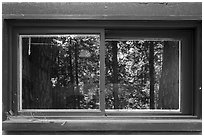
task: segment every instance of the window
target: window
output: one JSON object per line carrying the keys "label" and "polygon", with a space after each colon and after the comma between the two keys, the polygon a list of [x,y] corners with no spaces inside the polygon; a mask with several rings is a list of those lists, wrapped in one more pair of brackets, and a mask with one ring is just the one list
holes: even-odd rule
{"label": "window", "polygon": [[[193,101],[191,97],[193,93],[188,89],[192,88],[189,83],[189,87],[183,86],[190,82],[189,79],[192,75],[191,70],[193,66],[190,58],[194,55],[189,51],[192,51],[191,43],[193,42],[191,30],[165,30],[157,29],[159,30],[151,29],[122,29],[118,30],[114,29],[106,29],[106,49],[107,54],[106,61],[106,99],[111,98],[113,99],[106,104],[109,113],[125,113],[125,111],[117,112],[112,112],[114,107],[110,107],[111,102],[115,108],[121,110],[131,110],[135,113],[139,111],[143,112],[143,114],[148,113],[155,113],[159,114],[163,113],[180,114],[190,114],[194,110],[189,106],[193,105],[189,102]],[[115,97],[113,96],[119,94]]]}
{"label": "window", "polygon": [[[20,49],[20,77],[19,110],[22,111],[26,110],[51,109],[99,109],[100,106],[99,99],[104,100],[99,94],[100,89],[99,85],[100,81],[99,50],[100,44],[100,35],[82,34],[68,34],[66,35],[20,35],[19,39]],[[105,43],[106,47],[106,52],[105,56],[106,64],[105,76],[106,80],[105,88],[105,109],[132,109],[160,109],[179,110],[179,102],[180,98],[179,87],[179,41],[151,40],[131,40],[115,41],[109,40]],[[175,77],[170,77],[173,72]],[[165,82],[169,79],[168,83]]]}
{"label": "window", "polygon": [[4,21],[3,46],[4,50],[3,55],[4,74],[3,105],[3,130],[10,131],[102,131],[201,131],[201,80],[200,76],[201,68],[200,64],[201,60],[201,23],[198,21],[161,21],[115,20],[93,20],[89,19],[83,20],[76,19],[68,20],[22,19],[11,20],[6,18]]}
{"label": "window", "polygon": [[104,33],[101,28],[91,29],[85,28],[81,29],[75,28],[70,29],[60,29],[58,30],[50,29],[50,33],[47,33],[47,30],[37,29],[31,33],[26,29],[22,29],[16,33],[17,38],[16,41],[19,45],[17,51],[18,56],[17,59],[18,64],[17,69],[18,74],[17,78],[19,82],[16,86],[19,90],[15,93],[19,96],[15,99],[18,102],[16,111],[20,114],[25,115],[29,115],[34,113],[38,115],[43,113],[52,112],[48,115],[57,115],[61,113],[63,115],[82,115],[86,113],[89,115],[102,115],[103,107],[102,103],[103,99],[100,91],[103,91],[103,81],[100,76],[103,71],[102,67],[104,66],[103,60],[105,60],[102,55],[103,50],[103,46],[100,46],[104,38]]}
{"label": "window", "polygon": [[[138,112],[138,110],[169,111],[177,113],[181,111],[180,106],[180,66],[181,40],[174,40],[167,37],[159,38],[154,37],[135,40],[127,39],[127,40],[106,39],[106,41],[101,42],[101,34],[104,30],[97,34],[73,34],[61,34],[27,35],[19,34],[19,59],[20,65],[18,66],[19,72],[19,90],[17,93],[19,97],[17,100],[19,105],[18,112],[29,112],[53,110],[57,111],[60,110],[64,111],[77,110],[83,112],[82,110],[90,111],[96,110],[107,113],[111,110],[117,112],[121,111],[126,112],[125,110]],[[105,44],[105,52],[100,47],[104,46],[99,43],[106,43]],[[134,35],[138,32],[134,30],[132,37],[136,39]],[[102,71],[105,71],[105,82],[103,84],[104,75]],[[105,107],[103,103],[105,99]],[[131,36],[125,35],[128,38]],[[105,64],[105,69],[102,68]],[[101,69],[102,74],[99,73]],[[77,31],[73,29],[73,32]]]}
{"label": "window", "polygon": [[99,109],[99,79],[100,71],[99,67],[100,58],[99,60],[100,35],[82,34],[68,34],[66,35],[20,35],[20,63],[21,61],[20,78],[21,83],[20,90],[20,110],[37,109]]}
{"label": "window", "polygon": [[[106,105],[106,109],[122,109],[126,110],[143,109],[158,109],[179,110],[179,97],[180,99],[179,90],[179,52],[179,41],[155,40],[149,40],[145,39],[143,40],[108,40],[106,43]],[[172,76],[173,72],[175,74]]]}

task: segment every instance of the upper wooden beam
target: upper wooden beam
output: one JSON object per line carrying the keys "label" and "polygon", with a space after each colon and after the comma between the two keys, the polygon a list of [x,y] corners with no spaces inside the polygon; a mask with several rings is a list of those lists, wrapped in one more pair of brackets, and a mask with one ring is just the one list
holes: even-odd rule
{"label": "upper wooden beam", "polygon": [[75,2],[69,3],[54,3],[50,2],[44,3],[25,2],[23,3],[2,3],[2,14],[4,19],[78,19],[101,20],[202,20],[202,2],[192,2],[171,3],[173,2],[167,3],[152,3],[154,2],[146,3],[133,2],[123,3],[92,3],[94,2],[88,3]]}

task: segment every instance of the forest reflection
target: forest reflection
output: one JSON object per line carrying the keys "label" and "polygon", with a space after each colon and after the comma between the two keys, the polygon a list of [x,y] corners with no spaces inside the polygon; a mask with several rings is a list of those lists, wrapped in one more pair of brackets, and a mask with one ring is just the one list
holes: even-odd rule
{"label": "forest reflection", "polygon": [[100,56],[104,57],[106,66],[105,75],[105,101],[106,109],[179,109],[179,41],[151,40],[132,40],[114,41],[110,40],[105,42],[106,54],[104,55],[100,55],[99,49],[100,47],[100,35],[76,34],[78,35],[28,36],[22,37],[22,109],[99,109],[99,97],[100,65]]}
{"label": "forest reflection", "polygon": [[62,109],[99,109],[99,55],[100,35],[68,35],[66,36],[38,37],[31,37],[22,39],[23,52],[23,64],[22,91],[23,109],[45,108]]}
{"label": "forest reflection", "polygon": [[113,41],[106,41],[106,105],[106,109],[179,109],[179,41],[171,41],[137,40]]}

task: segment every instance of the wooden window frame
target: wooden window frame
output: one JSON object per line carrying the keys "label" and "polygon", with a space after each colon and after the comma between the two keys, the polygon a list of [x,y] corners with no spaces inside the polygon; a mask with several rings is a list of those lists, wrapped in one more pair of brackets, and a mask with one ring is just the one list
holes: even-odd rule
{"label": "wooden window frame", "polygon": [[[21,29],[16,29],[13,34],[16,39],[14,39],[14,43],[18,43],[17,50],[17,59],[16,63],[17,67],[17,71],[16,74],[20,74],[17,77],[17,81],[21,81],[21,77],[22,71],[21,73],[22,59],[21,54],[22,46],[20,41],[21,36],[25,35],[29,36],[30,35],[51,35],[70,34],[93,34],[100,35],[100,57],[99,61],[104,63],[100,63],[100,76],[102,76],[99,81],[99,86],[100,96],[104,96],[104,92],[100,92],[104,90],[105,76],[104,70],[101,68],[104,68],[105,60],[104,59],[101,55],[105,54],[104,53],[104,33],[103,29],[93,28],[80,28],[82,29],[74,28],[45,28],[35,28],[35,30],[32,30],[32,26],[31,28]],[[20,102],[21,95],[20,93],[22,92],[20,88],[21,83],[17,82],[17,85],[15,85],[17,88],[16,93],[13,93],[18,95],[17,99],[16,97],[15,99],[18,104],[16,110],[13,110],[19,115],[30,115],[32,112],[32,115],[37,115],[38,117],[39,113],[40,113],[44,115],[63,115],[67,116],[72,115],[70,116],[77,115],[104,115],[104,110],[105,106],[103,105],[105,100],[103,98],[99,98],[99,109],[72,109],[21,109],[20,106],[21,100]],[[16,106],[13,107],[16,108]]]}
{"label": "wooden window frame", "polygon": [[[201,99],[201,62],[201,26],[200,22],[194,21],[183,21],[167,22],[151,21],[147,22],[143,21],[109,21],[99,20],[95,21],[87,20],[81,20],[78,22],[74,20],[69,21],[63,20],[15,20],[5,19],[3,23],[5,27],[3,31],[3,95],[2,93],[3,101],[3,130],[8,131],[122,131],[196,131],[200,132],[202,123],[201,118],[202,113],[201,112],[202,108]],[[71,28],[90,28],[91,30],[100,29],[111,30],[113,33],[106,32],[104,36],[112,38],[117,35],[112,30],[122,30],[134,29],[141,32],[139,35],[143,37],[153,37],[151,33],[145,33],[145,29],[148,32],[152,32],[154,36],[158,34],[158,36],[167,35],[171,37],[183,37],[192,39],[192,43],[190,45],[185,57],[187,57],[187,53],[190,53],[189,59],[191,60],[192,66],[186,73],[191,73],[193,77],[184,76],[184,79],[188,79],[185,85],[190,83],[191,88],[185,88],[193,95],[186,98],[192,97],[190,105],[192,109],[189,111],[184,111],[188,109],[187,100],[182,103],[187,106],[183,108],[182,113],[151,112],[131,113],[119,112],[101,113],[94,113],[88,112],[83,114],[74,112],[67,113],[61,112],[54,113],[48,112],[41,113],[41,112],[24,113],[20,115],[17,110],[17,92],[18,74],[16,73],[18,69],[17,60],[17,54],[18,40],[16,36],[23,30],[29,34],[39,29],[35,28],[40,28],[42,32],[51,33],[55,32],[58,33],[64,29],[68,30]],[[155,30],[163,32],[155,34],[153,30]],[[175,30],[183,32],[179,34],[174,32]],[[185,33],[184,29],[190,31],[190,33]],[[164,30],[168,31],[165,35]],[[123,34],[123,31],[119,33]],[[125,35],[119,35],[122,36],[127,36]],[[103,41],[105,41],[104,37]]]}

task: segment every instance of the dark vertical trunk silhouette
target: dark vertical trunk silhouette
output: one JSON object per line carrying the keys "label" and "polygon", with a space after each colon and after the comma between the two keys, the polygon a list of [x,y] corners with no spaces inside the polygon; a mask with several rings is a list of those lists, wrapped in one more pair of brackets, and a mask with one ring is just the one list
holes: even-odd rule
{"label": "dark vertical trunk silhouette", "polygon": [[112,49],[112,56],[113,54],[112,60],[113,76],[113,90],[114,104],[114,108],[117,109],[119,108],[119,104],[118,91],[118,68],[117,53],[117,49],[118,51],[117,45],[117,41],[113,41],[112,43],[111,41]]}
{"label": "dark vertical trunk silhouette", "polygon": [[149,44],[149,69],[150,83],[150,109],[154,109],[154,46],[153,41],[150,41]]}
{"label": "dark vertical trunk silhouette", "polygon": [[163,58],[162,73],[160,81],[159,97],[159,101],[158,108],[163,109],[178,109],[179,107],[179,51],[179,45],[178,41],[165,41],[164,43]]}
{"label": "dark vertical trunk silhouette", "polygon": [[76,94],[77,104],[77,108],[80,108],[80,98],[79,93],[79,89],[78,85],[79,87],[78,76],[78,44],[75,44],[74,48],[75,46],[75,76],[76,80],[75,78],[76,82],[76,88],[77,86],[76,90]]}
{"label": "dark vertical trunk silhouette", "polygon": [[[74,78],[72,64],[72,45],[71,40],[70,38],[69,51],[69,70],[70,82],[70,86],[72,93],[76,93],[74,91]],[[69,97],[67,100],[67,104],[68,108],[75,108],[76,103],[76,99],[74,95],[70,96]]]}

